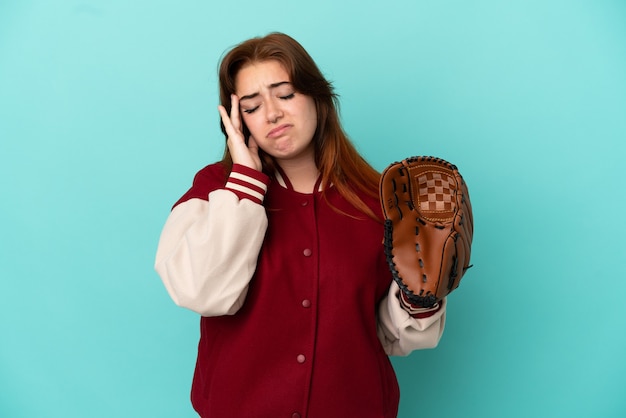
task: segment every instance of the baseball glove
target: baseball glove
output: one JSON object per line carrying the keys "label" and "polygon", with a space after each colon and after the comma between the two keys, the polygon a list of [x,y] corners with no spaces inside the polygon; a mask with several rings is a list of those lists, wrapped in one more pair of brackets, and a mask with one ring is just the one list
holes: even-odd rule
{"label": "baseball glove", "polygon": [[380,199],[385,221],[384,249],[392,275],[407,299],[414,306],[427,308],[433,306],[457,287],[466,270],[471,267],[469,263],[473,231],[473,216],[467,187],[456,166],[440,158],[419,156],[391,164],[382,174],[380,184]]}

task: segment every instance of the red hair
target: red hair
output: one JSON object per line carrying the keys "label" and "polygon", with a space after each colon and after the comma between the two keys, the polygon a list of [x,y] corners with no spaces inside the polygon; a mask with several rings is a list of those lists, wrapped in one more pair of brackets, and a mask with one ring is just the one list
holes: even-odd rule
{"label": "red hair", "polygon": [[[280,33],[272,33],[264,37],[252,38],[236,46],[223,57],[219,69],[220,102],[229,112],[231,107],[231,94],[235,93],[235,78],[240,69],[247,64],[271,60],[279,62],[290,76],[290,80],[296,91],[314,99],[317,112],[317,127],[313,139],[315,150],[315,162],[322,176],[322,191],[332,184],[341,195],[357,209],[372,218],[380,220],[368,206],[359,197],[355,189],[373,197],[378,197],[378,186],[380,175],[357,151],[341,127],[338,114],[339,103],[331,83],[326,80],[312,58],[299,43],[287,35]],[[264,172],[273,177],[275,170],[275,161],[270,156],[259,150]],[[227,146],[222,161],[229,171],[232,167],[232,159]],[[243,132],[245,137],[249,137],[249,132],[243,123]],[[223,123],[221,123],[222,132],[227,136]]]}

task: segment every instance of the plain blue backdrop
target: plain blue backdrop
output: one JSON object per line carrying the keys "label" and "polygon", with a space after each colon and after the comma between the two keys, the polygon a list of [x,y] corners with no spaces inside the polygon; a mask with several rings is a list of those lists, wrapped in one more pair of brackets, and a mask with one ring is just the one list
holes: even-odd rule
{"label": "plain blue backdrop", "polygon": [[0,373],[0,417],[194,417],[188,398],[198,335],[198,316],[172,304],[152,266],[160,230],[174,201],[189,187],[195,171],[221,157],[224,140],[218,128],[216,67],[224,50],[249,37],[283,30],[303,43],[340,94],[344,126],[365,157],[378,169],[410,155],[437,155],[458,164],[471,189],[476,224],[472,269],[450,299],[447,328],[438,348],[394,359],[402,391],[400,417],[597,417],[626,417],[626,259],[623,173],[626,133],[626,2],[619,0],[491,0],[287,1],[239,2],[118,0],[0,1]]}

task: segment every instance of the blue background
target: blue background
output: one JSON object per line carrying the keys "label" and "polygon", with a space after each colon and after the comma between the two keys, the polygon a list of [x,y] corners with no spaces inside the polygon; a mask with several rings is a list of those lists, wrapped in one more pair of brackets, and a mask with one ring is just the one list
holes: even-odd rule
{"label": "blue background", "polygon": [[458,164],[470,187],[476,222],[472,269],[450,299],[447,328],[439,348],[393,359],[402,388],[401,417],[626,417],[626,289],[623,169],[626,133],[626,2],[617,0],[522,0],[290,1],[236,2],[127,0],[0,1],[0,176],[2,200],[0,222],[0,417],[193,417],[188,398],[198,335],[198,316],[173,305],[152,266],[160,230],[172,204],[188,187],[196,170],[220,157],[224,140],[218,128],[216,67],[224,50],[246,38],[277,30],[291,34],[305,46],[341,95],[343,124],[361,151],[378,169],[410,155],[437,155]]}

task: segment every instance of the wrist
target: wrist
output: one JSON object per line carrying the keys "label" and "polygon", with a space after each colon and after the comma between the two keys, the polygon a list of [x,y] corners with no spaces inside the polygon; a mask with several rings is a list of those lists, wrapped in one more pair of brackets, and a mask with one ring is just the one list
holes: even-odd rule
{"label": "wrist", "polygon": [[229,190],[236,194],[241,199],[247,199],[259,204],[263,202],[264,198],[269,182],[269,178],[266,174],[244,165],[234,163],[230,174],[225,185],[225,189]]}
{"label": "wrist", "polygon": [[441,309],[443,305],[443,301],[439,301],[431,307],[425,308],[411,303],[408,298],[406,294],[402,291],[400,291],[398,297],[401,307],[411,316],[418,319],[425,318],[429,317],[433,315]]}

